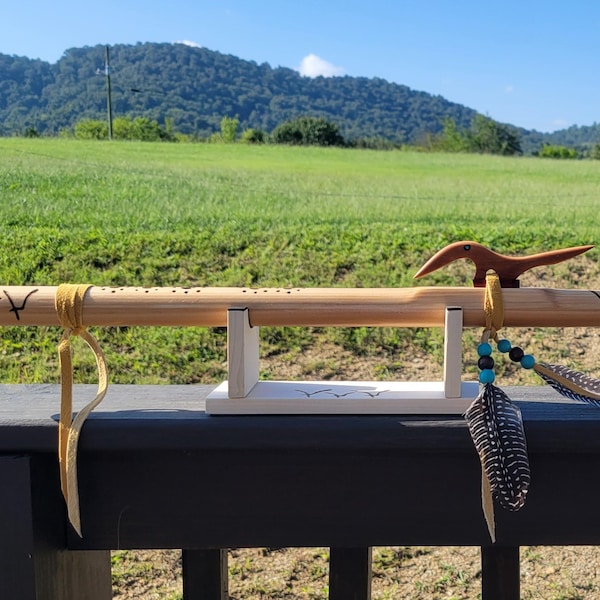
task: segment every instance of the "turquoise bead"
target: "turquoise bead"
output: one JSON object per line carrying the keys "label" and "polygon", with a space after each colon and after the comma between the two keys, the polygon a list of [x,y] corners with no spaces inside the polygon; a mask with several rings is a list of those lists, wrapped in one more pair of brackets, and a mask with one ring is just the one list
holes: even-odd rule
{"label": "turquoise bead", "polygon": [[483,356],[490,356],[492,352],[492,348],[490,344],[486,342],[479,344],[478,349],[477,347],[477,352],[480,357]]}
{"label": "turquoise bead", "polygon": [[495,375],[493,370],[489,369],[485,369],[481,371],[479,375],[479,379],[480,383],[484,384],[491,383],[495,380]]}
{"label": "turquoise bead", "polygon": [[521,358],[520,362],[521,366],[526,369],[532,369],[535,364],[535,360],[533,356],[531,355],[525,355]]}
{"label": "turquoise bead", "polygon": [[499,351],[505,353],[510,351],[512,346],[510,341],[506,339],[502,339],[497,342],[497,347]]}

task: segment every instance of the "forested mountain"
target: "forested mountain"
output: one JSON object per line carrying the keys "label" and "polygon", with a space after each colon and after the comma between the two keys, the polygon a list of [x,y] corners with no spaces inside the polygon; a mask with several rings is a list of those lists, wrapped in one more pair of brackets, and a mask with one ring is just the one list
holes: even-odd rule
{"label": "forested mountain", "polygon": [[[383,138],[396,142],[415,143],[441,131],[443,120],[451,117],[459,128],[467,128],[477,112],[471,109],[436,96],[377,78],[348,77],[308,78],[289,68],[275,68],[206,49],[179,44],[144,43],[135,45],[115,45],[110,48],[112,103],[114,116],[147,117],[163,125],[168,119],[175,131],[204,137],[218,130],[222,116],[239,117],[241,129],[254,128],[270,132],[279,124],[302,115],[323,117],[337,124],[343,136],[349,140],[361,138]],[[23,134],[28,127],[40,133],[57,133],[83,119],[106,119],[105,46],[68,49],[58,63],[52,64],[37,60],[0,54],[0,135]],[[577,145],[597,142],[600,133],[598,126],[587,128],[570,128],[570,139]],[[559,142],[543,134],[519,130],[525,149],[529,138],[535,144]]]}
{"label": "forested mountain", "polygon": [[[144,116],[162,123],[169,117],[177,131],[204,136],[217,131],[222,116],[238,117],[242,128],[258,128],[268,132],[284,121],[306,114],[325,117],[337,123],[345,138],[382,137],[396,141],[414,141],[428,133],[439,131],[444,117],[453,117],[459,125],[468,126],[474,111],[444,99],[378,79],[343,77],[309,79],[291,69],[270,67],[205,49],[179,44],[118,45],[110,48],[112,102],[114,115]],[[105,47],[70,48],[55,65],[18,57],[0,56],[0,134],[7,135],[31,127],[41,133],[57,131],[85,118],[106,118],[106,86],[104,77]]]}
{"label": "forested mountain", "polygon": [[594,123],[593,125],[587,126],[573,126],[547,135],[544,141],[547,143],[556,144],[578,148],[586,147],[594,143],[600,143],[600,124]]}

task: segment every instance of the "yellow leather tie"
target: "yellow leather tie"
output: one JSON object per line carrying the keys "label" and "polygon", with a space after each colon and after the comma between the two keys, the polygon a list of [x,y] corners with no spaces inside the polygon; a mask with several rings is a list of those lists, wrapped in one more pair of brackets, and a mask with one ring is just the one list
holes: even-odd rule
{"label": "yellow leather tie", "polygon": [[502,292],[499,276],[494,272],[486,274],[486,283],[484,301],[484,310],[486,318],[486,325],[485,332],[487,332],[487,337],[497,341],[497,332],[503,327],[504,314],[504,310]]}
{"label": "yellow leather tie", "polygon": [[[486,320],[486,325],[481,340],[482,342],[486,342],[490,339],[497,341],[498,337],[497,332],[503,327],[504,313],[502,290],[499,276],[494,272],[490,272],[486,274],[486,282],[484,300],[484,309]],[[492,543],[496,542],[495,529],[495,523],[494,506],[490,483],[487,475],[482,466],[482,486],[481,490],[482,502],[482,508]]]}
{"label": "yellow leather tie", "polygon": [[[85,294],[91,285],[82,285],[62,284],[56,289],[55,306],[60,323],[64,330],[58,349],[61,378],[61,405],[59,429],[59,458],[61,489],[66,502],[69,520],[80,537],[82,537],[77,476],[77,449],[81,429],[88,415],[103,399],[107,391],[108,375],[105,357],[96,340],[83,325],[83,307]],[[96,397],[82,409],[78,413],[74,419],[72,415],[72,398],[73,370],[70,339],[72,335],[80,336],[87,344],[95,355],[98,373],[98,388]]]}

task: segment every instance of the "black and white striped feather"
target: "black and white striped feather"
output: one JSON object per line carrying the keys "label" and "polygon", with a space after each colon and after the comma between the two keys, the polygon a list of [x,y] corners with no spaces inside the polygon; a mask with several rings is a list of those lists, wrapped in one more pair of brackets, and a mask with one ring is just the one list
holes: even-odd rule
{"label": "black and white striped feather", "polygon": [[530,482],[530,471],[525,434],[520,411],[503,391],[492,384],[485,384],[478,396],[467,410],[465,415],[475,447],[479,454],[483,470],[488,479],[492,495],[504,509],[516,511],[524,506]]}
{"label": "black and white striped feather", "polygon": [[596,406],[600,406],[600,379],[596,379],[579,372],[560,365],[555,365],[543,363],[535,363],[534,368],[535,372],[546,382],[562,395],[575,400],[592,404]]}

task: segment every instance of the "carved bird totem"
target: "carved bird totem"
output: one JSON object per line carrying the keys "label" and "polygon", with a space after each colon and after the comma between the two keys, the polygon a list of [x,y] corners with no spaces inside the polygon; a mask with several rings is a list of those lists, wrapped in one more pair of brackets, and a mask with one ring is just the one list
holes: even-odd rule
{"label": "carved bird totem", "polygon": [[591,249],[593,245],[580,246],[544,252],[527,256],[508,256],[497,253],[476,242],[470,241],[461,241],[450,244],[439,251],[424,264],[414,277],[420,278],[460,258],[467,258],[475,263],[476,269],[473,281],[475,287],[485,287],[485,277],[488,270],[494,270],[500,278],[501,287],[510,288],[519,287],[519,275],[528,270],[535,267],[549,265],[558,263],[583,253]]}

